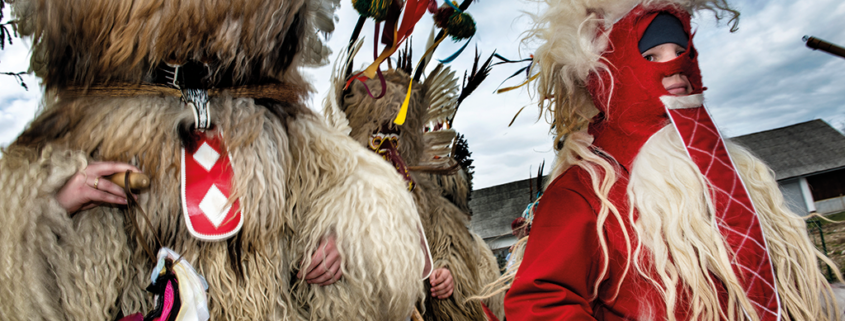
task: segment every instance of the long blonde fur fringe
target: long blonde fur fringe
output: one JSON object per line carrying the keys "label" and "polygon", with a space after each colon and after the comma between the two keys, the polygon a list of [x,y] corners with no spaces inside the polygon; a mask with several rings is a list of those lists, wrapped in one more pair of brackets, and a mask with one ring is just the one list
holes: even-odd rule
{"label": "long blonde fur fringe", "polygon": [[[627,190],[631,204],[635,205],[640,218],[634,223],[633,212],[629,213],[627,224],[634,226],[639,242],[634,260],[637,271],[644,277],[657,274],[657,279],[650,279],[663,297],[669,320],[674,320],[675,300],[682,296],[679,289],[689,298],[690,318],[696,320],[758,320],[754,306],[747,298],[731,266],[730,251],[716,227],[713,205],[705,197],[708,187],[707,181],[687,155],[679,136],[673,126],[667,126],[652,137],[643,147],[634,162]],[[784,318],[795,320],[838,320],[838,316],[829,316],[828,312],[837,310],[832,290],[818,268],[818,259],[832,266],[832,262],[816,249],[809,237],[802,218],[788,210],[770,169],[744,149],[729,143],[728,148],[756,206],[774,265]],[[728,291],[727,311],[721,310],[715,284],[710,273],[716,276]]]}
{"label": "long blonde fur fringe", "polygon": [[[633,245],[633,253],[629,251],[628,270],[650,281],[663,298],[663,302],[645,302],[646,305],[661,304],[667,312],[667,316],[647,316],[653,318],[675,320],[676,300],[681,296],[689,298],[691,318],[698,320],[757,320],[753,310],[748,314],[744,314],[751,306],[738,284],[736,276],[731,268],[727,249],[721,236],[713,227],[712,205],[705,200],[706,180],[687,156],[673,127],[669,126],[656,134],[643,147],[634,162],[627,190],[629,201],[638,210],[639,218],[635,221],[631,212],[625,213],[624,226],[633,226],[636,235],[628,239]],[[839,320],[838,310],[831,288],[819,271],[818,259],[836,269],[833,263],[815,248],[807,233],[805,224],[801,218],[787,209],[770,169],[744,149],[729,142],[728,148],[756,206],[765,233],[777,280],[785,320]],[[596,184],[607,168],[614,172],[613,167],[606,159],[596,156],[589,148],[591,141],[590,136],[583,132],[576,132],[566,141],[559,160],[569,165],[558,166],[561,173],[571,166],[578,166],[588,171],[593,182],[593,189],[600,199],[607,199],[607,190],[603,189],[604,183]],[[722,311],[718,303],[715,281],[709,277],[711,271],[729,291],[728,311]],[[614,211],[603,209],[611,204],[603,202],[601,212]],[[607,257],[608,249],[603,246],[602,253]],[[607,182],[611,185],[617,182],[615,178]],[[667,173],[665,167],[674,169]],[[645,306],[643,311],[653,310]]]}

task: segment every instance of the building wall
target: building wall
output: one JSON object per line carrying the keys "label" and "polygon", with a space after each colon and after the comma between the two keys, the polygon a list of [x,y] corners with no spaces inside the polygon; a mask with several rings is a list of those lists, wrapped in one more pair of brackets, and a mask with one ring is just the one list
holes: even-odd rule
{"label": "building wall", "polygon": [[520,217],[528,204],[532,201],[530,184],[528,179],[472,191],[472,198],[469,204],[473,212],[473,216],[470,223],[470,229],[479,235],[489,243],[492,249],[498,248],[490,243],[490,239],[498,239],[508,236],[512,238],[510,225],[515,218]]}
{"label": "building wall", "polygon": [[493,237],[485,239],[485,241],[492,250],[507,249],[517,241],[515,236],[511,235],[503,235],[505,236]]}
{"label": "building wall", "polygon": [[845,193],[845,168],[841,168],[841,169],[829,171],[814,175],[808,176],[807,180],[810,186],[814,200],[823,200],[835,198],[841,198]]}
{"label": "building wall", "polygon": [[784,197],[786,203],[790,210],[801,216],[805,216],[809,214],[802,192],[799,178],[795,178],[784,180],[778,182],[779,187]]}
{"label": "building wall", "polygon": [[845,211],[845,196],[832,198],[814,202],[818,213],[823,215],[828,214],[832,214],[841,212]]}

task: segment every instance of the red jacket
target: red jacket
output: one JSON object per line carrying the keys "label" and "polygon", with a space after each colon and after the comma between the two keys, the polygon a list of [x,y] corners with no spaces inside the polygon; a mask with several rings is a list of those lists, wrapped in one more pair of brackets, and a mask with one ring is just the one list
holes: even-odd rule
{"label": "red jacket", "polygon": [[[546,190],[536,210],[531,232],[524,257],[515,279],[505,299],[506,318],[510,321],[533,320],[628,320],[665,318],[665,308],[656,289],[631,266],[619,289],[618,295],[614,295],[622,278],[628,256],[621,226],[613,216],[609,215],[602,231],[607,238],[610,264],[604,277],[598,281],[604,259],[596,230],[600,202],[593,191],[588,173],[575,166],[553,181]],[[612,189],[609,197],[622,215],[624,226],[628,225],[628,213],[626,189],[628,179],[627,174],[621,169],[620,177]],[[675,307],[678,320],[685,320],[687,305],[682,298]],[[635,244],[633,230],[628,228],[631,244]],[[600,280],[597,297],[593,286]]]}

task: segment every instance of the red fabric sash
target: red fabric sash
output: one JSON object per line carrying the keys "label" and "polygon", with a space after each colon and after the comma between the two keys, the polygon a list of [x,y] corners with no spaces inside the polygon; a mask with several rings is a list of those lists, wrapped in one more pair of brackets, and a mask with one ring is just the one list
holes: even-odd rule
{"label": "red fabric sash", "polygon": [[666,109],[681,138],[690,157],[710,183],[710,198],[715,208],[718,229],[725,239],[732,252],[732,267],[761,321],[776,321],[780,319],[780,305],[772,267],[765,238],[756,210],[719,133],[708,112],[702,105],[690,108]]}

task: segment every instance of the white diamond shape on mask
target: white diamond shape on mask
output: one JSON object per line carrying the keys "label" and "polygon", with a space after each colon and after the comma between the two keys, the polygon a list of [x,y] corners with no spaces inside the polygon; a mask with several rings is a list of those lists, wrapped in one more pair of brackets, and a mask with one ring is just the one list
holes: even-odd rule
{"label": "white diamond shape on mask", "polygon": [[203,143],[197,150],[194,154],[193,157],[200,165],[209,172],[221,155],[205,142]]}
{"label": "white diamond shape on mask", "polygon": [[227,206],[227,197],[213,184],[200,203],[199,208],[212,223],[215,227],[219,227],[232,205]]}

